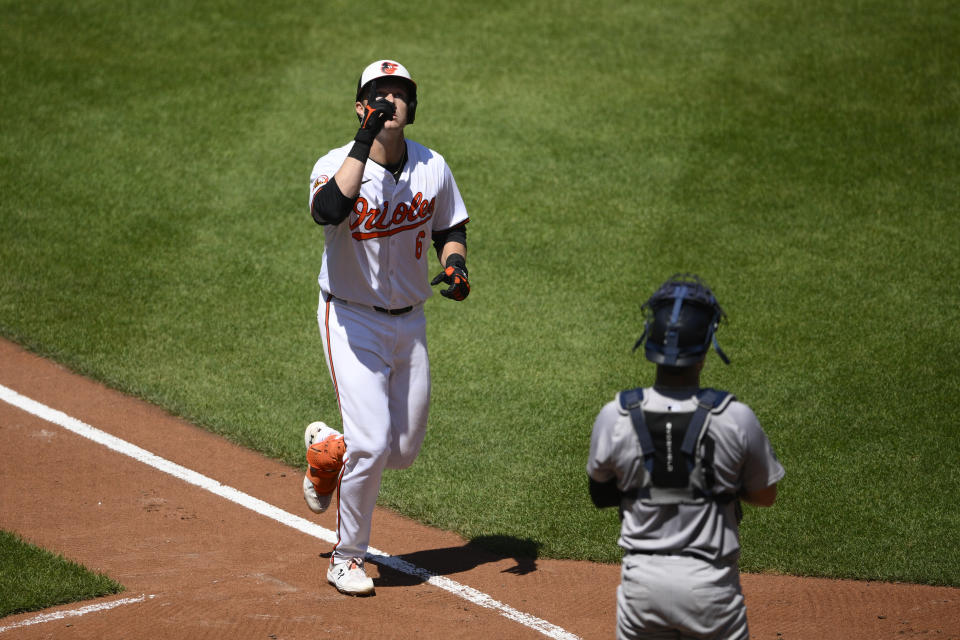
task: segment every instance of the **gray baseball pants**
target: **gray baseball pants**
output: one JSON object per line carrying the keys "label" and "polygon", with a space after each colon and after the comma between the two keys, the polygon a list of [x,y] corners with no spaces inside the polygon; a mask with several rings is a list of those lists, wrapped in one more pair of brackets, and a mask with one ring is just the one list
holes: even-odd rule
{"label": "gray baseball pants", "polygon": [[621,571],[621,582],[617,592],[617,640],[748,640],[749,636],[745,606],[737,564],[718,566],[697,558],[675,555],[647,555],[634,553],[624,556]]}

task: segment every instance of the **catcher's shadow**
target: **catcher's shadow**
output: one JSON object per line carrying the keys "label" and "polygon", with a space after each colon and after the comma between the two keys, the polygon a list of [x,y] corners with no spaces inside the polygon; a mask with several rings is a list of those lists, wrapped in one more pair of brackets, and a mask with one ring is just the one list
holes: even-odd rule
{"label": "catcher's shadow", "polygon": [[420,551],[389,558],[368,555],[368,561],[377,565],[380,577],[374,581],[377,588],[388,587],[411,586],[425,582],[431,576],[445,576],[465,572],[484,564],[501,562],[509,557],[515,564],[500,572],[518,575],[525,575],[537,570],[537,560],[540,544],[531,540],[505,536],[477,536],[463,546]]}

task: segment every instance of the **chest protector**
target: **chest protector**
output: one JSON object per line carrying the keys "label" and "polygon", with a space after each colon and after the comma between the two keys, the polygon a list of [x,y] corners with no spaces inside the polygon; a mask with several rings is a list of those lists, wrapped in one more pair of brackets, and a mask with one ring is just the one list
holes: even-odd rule
{"label": "chest protector", "polygon": [[693,413],[655,413],[642,411],[643,392],[642,387],[623,391],[619,395],[621,414],[630,415],[639,442],[643,463],[642,477],[638,478],[639,484],[635,490],[625,493],[624,497],[635,499],[649,505],[703,504],[708,501],[728,502],[735,497],[730,493],[718,493],[714,491],[715,476],[713,463],[714,455],[714,440],[708,435],[710,414],[723,408],[735,397],[730,393],[713,389],[702,389],[697,393],[698,405]]}

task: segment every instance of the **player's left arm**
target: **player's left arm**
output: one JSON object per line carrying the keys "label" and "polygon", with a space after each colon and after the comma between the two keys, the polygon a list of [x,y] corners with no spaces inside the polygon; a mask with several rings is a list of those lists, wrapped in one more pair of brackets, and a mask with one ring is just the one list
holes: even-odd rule
{"label": "player's left arm", "polygon": [[769,439],[752,409],[741,403],[731,403],[730,410],[740,428],[744,458],[743,466],[741,472],[742,484],[740,492],[741,499],[750,504],[761,507],[773,506],[777,496],[777,484],[785,475],[785,470],[777,458]]}
{"label": "player's left arm", "polygon": [[762,507],[769,507],[773,505],[777,496],[777,483],[759,490],[751,491],[744,489],[740,495],[741,499],[752,505]]}
{"label": "player's left arm", "polygon": [[466,222],[448,229],[434,232],[432,238],[440,263],[444,266],[444,270],[431,281],[432,287],[443,282],[450,286],[440,291],[442,295],[457,301],[462,301],[470,294],[470,287],[466,265],[467,248],[466,243]]}

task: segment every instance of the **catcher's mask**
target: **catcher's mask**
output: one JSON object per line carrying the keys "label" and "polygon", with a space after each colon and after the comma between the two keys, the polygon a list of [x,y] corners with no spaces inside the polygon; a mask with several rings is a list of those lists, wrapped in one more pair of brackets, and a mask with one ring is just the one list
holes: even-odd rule
{"label": "catcher's mask", "polygon": [[644,332],[634,346],[634,351],[645,341],[645,357],[655,363],[669,366],[684,367],[695,364],[705,358],[711,344],[725,364],[729,364],[729,360],[717,343],[715,332],[720,322],[726,315],[708,286],[695,274],[674,274],[640,307],[645,319]]}
{"label": "catcher's mask", "polygon": [[380,60],[372,63],[364,69],[358,81],[356,97],[356,101],[360,102],[364,99],[371,100],[376,96],[377,79],[384,78],[399,80],[407,86],[408,96],[408,105],[407,124],[413,124],[417,105],[417,87],[406,68],[399,63],[391,60]]}

